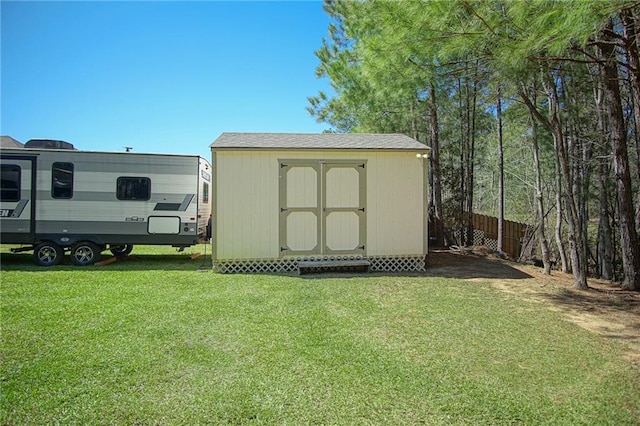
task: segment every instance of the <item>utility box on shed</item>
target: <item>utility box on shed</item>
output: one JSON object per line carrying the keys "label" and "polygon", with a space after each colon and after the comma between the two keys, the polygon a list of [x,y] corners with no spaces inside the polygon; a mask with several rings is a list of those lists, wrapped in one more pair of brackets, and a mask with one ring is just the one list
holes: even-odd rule
{"label": "utility box on shed", "polygon": [[212,238],[214,268],[220,272],[287,272],[297,270],[301,263],[348,265],[350,261],[360,264],[367,260],[372,271],[423,271],[428,247],[428,147],[402,134],[336,134],[224,133],[212,143],[213,175]]}

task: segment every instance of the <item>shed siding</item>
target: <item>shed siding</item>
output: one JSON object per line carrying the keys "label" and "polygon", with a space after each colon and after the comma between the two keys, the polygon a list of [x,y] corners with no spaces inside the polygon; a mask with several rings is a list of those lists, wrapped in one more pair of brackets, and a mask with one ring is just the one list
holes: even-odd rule
{"label": "shed siding", "polygon": [[[278,243],[279,235],[278,197],[279,185],[278,160],[288,159],[341,160],[366,160],[367,185],[366,196],[367,221],[366,228],[366,255],[419,255],[425,252],[425,177],[425,160],[416,158],[416,152],[388,152],[365,150],[316,151],[312,150],[299,151],[293,150],[271,151],[267,150],[235,151],[214,151],[216,195],[214,218],[216,226],[217,259],[245,259],[276,258],[280,256]],[[297,196],[301,204],[311,203],[316,194],[300,192]],[[349,245],[355,237],[345,232],[344,241],[331,242],[337,245]],[[339,204],[344,203],[353,194],[344,194],[331,201]],[[307,171],[301,170],[300,180],[312,180]],[[305,241],[297,241],[296,244],[305,245]],[[350,172],[337,171],[337,175]]]}
{"label": "shed siding", "polygon": [[399,255],[422,254],[424,250],[424,207],[423,198],[426,191],[423,166],[425,160],[415,158],[415,153],[400,152],[382,153],[372,153],[368,163],[368,209],[367,238],[368,244],[367,255]]}
{"label": "shed siding", "polygon": [[278,169],[272,153],[256,151],[249,152],[241,151],[217,152],[215,159],[217,195],[215,210],[217,258],[224,259],[276,258],[279,256],[278,245]]}

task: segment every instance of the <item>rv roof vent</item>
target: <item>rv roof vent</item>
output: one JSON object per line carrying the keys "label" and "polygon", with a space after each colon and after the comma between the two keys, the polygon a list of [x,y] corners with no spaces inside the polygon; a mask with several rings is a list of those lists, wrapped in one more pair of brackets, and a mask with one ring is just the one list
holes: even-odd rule
{"label": "rv roof vent", "polygon": [[62,149],[75,150],[74,146],[71,143],[59,140],[41,139],[31,139],[25,143],[24,147],[27,148],[53,149]]}

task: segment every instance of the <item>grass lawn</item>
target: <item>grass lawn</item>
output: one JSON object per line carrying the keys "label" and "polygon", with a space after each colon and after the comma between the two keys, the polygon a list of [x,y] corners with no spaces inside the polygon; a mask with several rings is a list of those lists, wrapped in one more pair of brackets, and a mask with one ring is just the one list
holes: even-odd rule
{"label": "grass lawn", "polygon": [[66,264],[46,269],[34,266],[29,255],[10,255],[2,248],[0,371],[1,424],[443,424],[638,424],[640,417],[640,370],[623,356],[626,349],[620,341],[603,338],[564,320],[558,311],[498,290],[483,281],[406,275],[317,276],[223,275],[198,268],[206,261],[175,253],[169,248],[135,247],[131,260],[100,267],[74,267]]}

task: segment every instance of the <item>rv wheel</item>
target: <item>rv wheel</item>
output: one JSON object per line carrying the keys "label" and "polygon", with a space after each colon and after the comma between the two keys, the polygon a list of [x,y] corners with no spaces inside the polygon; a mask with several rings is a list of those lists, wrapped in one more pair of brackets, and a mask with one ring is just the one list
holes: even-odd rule
{"label": "rv wheel", "polygon": [[113,255],[117,257],[120,257],[125,256],[131,253],[133,249],[133,245],[131,244],[120,244],[122,245],[118,245],[110,246],[110,250]]}
{"label": "rv wheel", "polygon": [[55,243],[51,242],[42,242],[35,247],[34,252],[34,260],[37,265],[42,266],[51,266],[59,264],[62,260],[64,256],[64,252],[60,246]]}
{"label": "rv wheel", "polygon": [[72,263],[78,266],[83,266],[90,265],[97,261],[99,258],[101,250],[97,245],[91,242],[80,242],[73,245],[71,249],[71,259]]}

